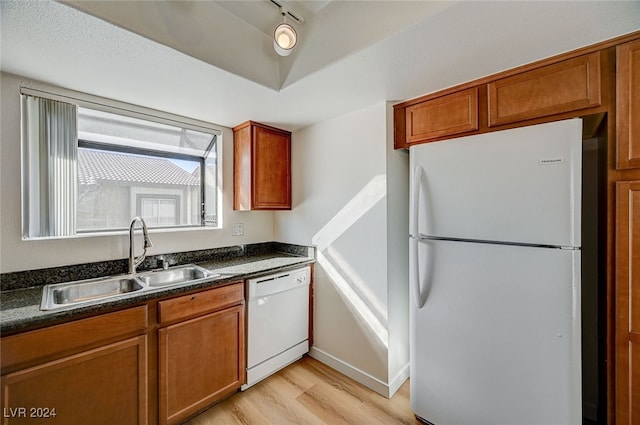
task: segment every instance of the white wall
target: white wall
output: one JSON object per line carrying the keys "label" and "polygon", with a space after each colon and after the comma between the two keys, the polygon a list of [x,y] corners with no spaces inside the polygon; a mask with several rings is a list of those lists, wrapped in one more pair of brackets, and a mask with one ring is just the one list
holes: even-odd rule
{"label": "white wall", "polygon": [[409,260],[409,245],[408,241],[409,229],[408,219],[409,215],[409,192],[410,184],[409,153],[405,150],[394,150],[393,145],[394,130],[393,123],[393,107],[388,103],[387,108],[387,141],[386,145],[388,190],[387,197],[387,262],[388,302],[390,314],[389,321],[389,381],[390,393],[393,394],[405,380],[409,373]]}
{"label": "white wall", "polygon": [[[275,216],[275,236],[278,241],[317,246],[318,261],[315,270],[314,343],[312,355],[386,396],[391,392],[389,383],[408,362],[407,294],[401,287],[406,286],[406,272],[397,274],[398,268],[405,269],[406,250],[390,252],[388,247],[396,248],[392,234],[405,226],[404,239],[405,243],[408,230],[405,198],[409,186],[402,179],[408,172],[407,155],[390,149],[392,122],[390,108],[385,102],[381,103],[314,125],[293,133],[292,155],[293,209],[289,212],[278,212]],[[394,315],[399,306],[403,308],[397,319]],[[388,161],[387,155],[393,155],[393,161]],[[398,189],[392,196],[387,192]]]}
{"label": "white wall", "polygon": [[[11,74],[1,73],[0,78],[0,185],[1,189],[0,202],[0,273],[125,258],[128,256],[128,235],[72,238],[68,239],[23,241],[21,237],[20,199],[20,107],[19,86],[25,79]],[[149,255],[203,249],[274,240],[272,212],[233,212],[233,136],[230,128],[223,128],[223,229],[179,231],[170,232],[150,231],[154,246],[148,250]],[[244,236],[231,236],[232,223],[244,223]]]}

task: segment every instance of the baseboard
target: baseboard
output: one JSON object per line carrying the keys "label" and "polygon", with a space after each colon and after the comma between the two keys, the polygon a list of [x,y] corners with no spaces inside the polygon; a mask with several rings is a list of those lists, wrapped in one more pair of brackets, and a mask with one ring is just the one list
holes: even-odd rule
{"label": "baseboard", "polygon": [[410,365],[408,362],[395,376],[391,381],[389,385],[389,399],[393,396],[409,377],[410,375]]}
{"label": "baseboard", "polygon": [[385,397],[390,398],[404,382],[408,376],[409,372],[409,367],[408,365],[397,374],[390,385],[374,377],[331,355],[316,347],[312,347],[309,352],[310,356],[354,380]]}

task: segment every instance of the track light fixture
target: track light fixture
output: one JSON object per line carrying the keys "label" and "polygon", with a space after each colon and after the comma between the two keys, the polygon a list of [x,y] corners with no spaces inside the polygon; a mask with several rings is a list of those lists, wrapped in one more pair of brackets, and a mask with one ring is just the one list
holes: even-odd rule
{"label": "track light fixture", "polygon": [[297,34],[294,28],[290,25],[286,23],[286,19],[287,11],[284,7],[280,7],[280,13],[283,18],[283,22],[276,27],[274,33],[274,50],[281,56],[288,56],[293,50],[297,42]]}

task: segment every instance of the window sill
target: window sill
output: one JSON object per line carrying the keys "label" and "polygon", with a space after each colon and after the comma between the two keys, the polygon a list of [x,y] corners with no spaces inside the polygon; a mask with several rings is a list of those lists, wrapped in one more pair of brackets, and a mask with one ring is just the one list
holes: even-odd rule
{"label": "window sill", "polygon": [[[22,241],[32,241],[55,240],[69,239],[90,238],[108,236],[129,236],[129,230],[118,230],[116,231],[90,232],[84,233],[80,233],[70,236],[59,236],[37,237],[22,237]],[[219,226],[218,227],[208,226],[200,226],[196,227],[185,227],[163,228],[149,228],[148,230],[149,234],[175,233],[192,232],[209,231],[222,230],[223,228]],[[136,227],[136,233],[140,228]]]}

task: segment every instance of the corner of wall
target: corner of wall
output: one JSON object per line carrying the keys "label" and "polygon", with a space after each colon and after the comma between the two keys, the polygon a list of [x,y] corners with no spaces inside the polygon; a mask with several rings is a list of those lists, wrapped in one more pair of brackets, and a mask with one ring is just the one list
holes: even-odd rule
{"label": "corner of wall", "polygon": [[388,274],[387,278],[388,284],[389,346],[389,375],[391,379],[389,383],[392,395],[406,379],[409,374],[409,320],[408,309],[409,299],[408,282],[409,278],[408,274],[409,194],[409,156],[405,150],[393,150],[393,143],[394,132],[393,123],[393,108],[391,102],[387,102],[386,117],[386,141],[387,191],[387,216]]}
{"label": "corner of wall", "polygon": [[[321,233],[332,237],[329,246],[320,247],[315,272],[314,345],[309,352],[311,356],[386,397],[391,397],[408,377],[408,292],[406,283],[408,250],[406,239],[408,232],[408,156],[405,152],[392,150],[393,112],[390,102],[380,102],[360,110],[309,126],[292,134],[292,162],[293,210],[276,213],[274,229],[276,239],[292,243],[309,244]],[[359,315],[363,307],[372,310],[366,299],[376,295],[384,311],[382,324],[386,333],[384,344],[367,326],[367,320]],[[372,201],[372,188],[377,196],[375,204],[367,206],[362,200]],[[346,293],[360,297],[356,303]]]}

